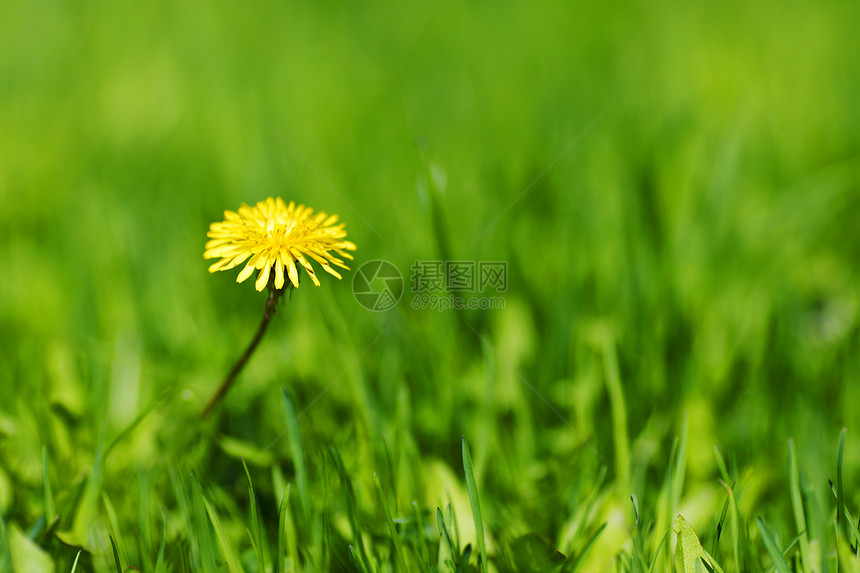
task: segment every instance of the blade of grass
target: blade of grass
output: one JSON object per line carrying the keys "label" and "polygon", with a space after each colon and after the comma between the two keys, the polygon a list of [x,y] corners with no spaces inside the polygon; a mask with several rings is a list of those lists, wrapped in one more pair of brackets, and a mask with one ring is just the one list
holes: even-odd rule
{"label": "blade of grass", "polygon": [[729,474],[725,461],[720,451],[715,444],[714,449],[715,457],[717,465],[723,480],[725,483],[729,483],[732,481]]}
{"label": "blade of grass", "polygon": [[572,531],[566,552],[570,553],[572,545],[578,537],[580,531],[583,530],[591,514],[591,511],[599,495],[608,471],[605,465],[600,468],[595,485],[585,505],[585,509],[583,513],[580,517]]}
{"label": "blade of grass", "polygon": [[128,554],[120,531],[118,518],[115,509],[106,492],[102,492],[102,499],[115,537],[111,538],[115,545],[114,550],[119,552],[120,559],[121,563],[128,563]]}
{"label": "blade of grass", "polygon": [[425,526],[424,521],[422,516],[422,512],[418,506],[417,501],[413,500],[412,504],[416,517],[417,537],[418,539],[417,548],[422,562],[425,563],[429,562],[429,550],[426,543]]}
{"label": "blade of grass", "polygon": [[251,519],[251,524],[248,531],[255,553],[257,559],[258,571],[262,572],[266,570],[263,552],[262,524],[258,512],[256,496],[247,464],[243,458],[242,463],[248,483],[249,498]]}
{"label": "blade of grass", "polygon": [[407,570],[402,542],[400,535],[396,528],[393,518],[384,494],[378,474],[374,471],[374,479],[379,497],[381,501],[389,531],[394,542],[395,556],[400,570],[405,571]]}
{"label": "blade of grass", "polygon": [[631,502],[634,512],[634,522],[633,527],[635,528],[639,523],[640,519],[640,515],[639,504],[637,495],[634,493],[630,495]]}
{"label": "blade of grass", "polygon": [[168,471],[174,495],[184,522],[184,529],[189,532],[188,541],[190,550],[191,568],[210,571],[215,567],[209,568],[205,567],[203,563],[202,548],[206,541],[208,534],[208,528],[202,531],[198,524],[203,522],[198,520],[198,502],[195,488],[190,495],[180,472],[175,466]]}
{"label": "blade of grass", "polygon": [[487,573],[488,556],[486,550],[483,521],[477,486],[474,475],[471,456],[465,435],[462,438],[462,454],[467,487],[469,494],[476,531],[478,548],[480,553],[481,570],[485,573]]}
{"label": "blade of grass", "polygon": [[310,528],[310,498],[307,483],[307,474],[303,448],[296,411],[292,397],[286,388],[282,388],[282,399],[285,410],[288,439],[292,458],[296,474],[296,482],[305,522]]}
{"label": "blade of grass", "polygon": [[368,564],[370,560],[365,547],[356,507],[354,489],[353,491],[352,482],[345,468],[339,451],[332,445],[330,448],[330,454],[340,479],[347,510],[347,514],[357,549],[362,558],[363,563]]}
{"label": "blade of grass", "polygon": [[565,573],[574,573],[581,567],[596,541],[607,525],[607,523],[603,523],[592,535],[586,543],[581,552],[573,560],[568,559],[562,569]]}
{"label": "blade of grass", "polygon": [[630,452],[626,403],[618,366],[618,361],[613,337],[607,327],[602,332],[601,338],[605,381],[607,391],[609,398],[615,450],[615,458],[617,482],[623,490],[630,490]]}
{"label": "blade of grass", "polygon": [[148,473],[142,470],[139,474],[139,504],[138,508],[139,512],[139,537],[137,543],[142,560],[142,569],[146,571],[151,571],[154,567],[151,554],[153,546],[153,542],[151,512],[151,501],[153,497]]}
{"label": "blade of grass", "polygon": [[452,535],[453,544],[457,554],[460,554],[461,542],[458,524],[453,504],[450,500],[445,509],[445,521],[449,531]]}
{"label": "blade of grass", "polygon": [[348,548],[349,554],[353,562],[361,573],[369,573],[369,572],[365,564],[353,545],[349,545]]}
{"label": "blade of grass", "polygon": [[[843,506],[844,514],[844,518],[848,525],[850,530],[850,534],[854,536],[855,539],[860,540],[860,526],[856,525],[854,521],[853,516],[847,506]],[[836,499],[838,499],[838,494],[833,483],[830,481],[831,491]],[[838,523],[836,533],[839,534]],[[850,536],[846,538],[846,542],[850,540]]]}
{"label": "blade of grass", "polygon": [[75,559],[73,563],[72,568],[70,573],[76,573],[76,571],[80,556],[82,552],[82,550],[78,550]]}
{"label": "blade of grass", "polygon": [[118,551],[117,546],[112,535],[109,533],[109,538],[112,549],[114,559],[114,563],[116,568],[117,573],[123,573],[123,567],[122,567]]}
{"label": "blade of grass", "polygon": [[[794,546],[800,541],[802,535],[797,535],[791,542],[782,552],[784,558],[788,559],[789,554]],[[767,573],[769,573],[775,569],[775,564],[773,564],[767,569]],[[805,569],[799,568],[795,568],[795,570],[808,571]]]}
{"label": "blade of grass", "polygon": [[0,513],[0,571],[7,572],[12,571],[11,556],[11,550],[9,544],[9,536],[7,535],[5,519],[1,510]]}
{"label": "blade of grass", "polygon": [[161,509],[162,523],[162,534],[155,566],[155,573],[166,573],[165,551],[167,536],[167,520],[163,506]]}
{"label": "blade of grass", "polygon": [[[672,502],[671,488],[674,481],[675,462],[677,455],[680,440],[676,436],[673,440],[669,455],[667,459],[666,470],[658,497],[657,513],[654,525],[655,530],[671,531],[672,527],[672,521],[671,517],[674,513]],[[663,568],[671,568],[673,559],[670,544],[667,544],[663,552],[656,552],[658,562],[662,560]],[[656,540],[652,536],[651,543],[652,545],[651,550],[656,550]]]}
{"label": "blade of grass", "polygon": [[679,509],[681,496],[683,491],[685,481],[688,434],[688,420],[685,413],[680,437],[675,466],[673,472],[673,481],[671,490],[672,494],[670,515],[674,515]]}
{"label": "blade of grass", "polygon": [[[318,512],[314,518],[313,525],[314,529],[313,534],[316,541],[314,549],[317,562],[313,565],[319,570],[330,570],[331,552],[330,548],[332,543],[331,536],[331,513],[328,509],[324,509]],[[329,466],[326,456],[321,456],[321,466],[320,470],[322,475],[323,489],[320,500],[322,509],[331,507],[329,500],[329,486],[334,480],[329,479]]]}
{"label": "blade of grass", "polygon": [[728,486],[726,482],[720,480],[719,483],[726,489],[731,508],[730,516],[732,532],[732,547],[736,570],[740,570],[744,567],[741,560],[740,549],[739,518],[735,497],[734,497],[733,488]]}
{"label": "blade of grass", "polygon": [[671,529],[667,529],[664,534],[657,548],[654,553],[649,565],[648,570],[649,573],[654,570],[655,565],[660,554],[660,550],[663,545],[669,537]]}
{"label": "blade of grass", "polygon": [[288,483],[286,487],[279,508],[278,546],[275,562],[276,563],[275,570],[276,573],[283,573],[285,570],[285,560],[287,557],[287,523],[289,507],[288,507],[290,492],[290,486]]}
{"label": "blade of grass", "polygon": [[[860,544],[860,536],[849,511],[845,504],[845,491],[842,479],[842,463],[845,452],[845,439],[848,434],[848,428],[843,428],[839,435],[839,454],[836,459],[836,530],[844,535],[849,546],[853,546],[855,543]],[[851,543],[851,537],[853,533],[855,542]]]}
{"label": "blade of grass", "polygon": [[788,441],[789,465],[789,479],[792,504],[796,526],[800,540],[800,549],[802,562],[804,571],[810,571],[812,567],[806,521],[800,489],[800,480],[795,448],[793,439],[789,438]]}
{"label": "blade of grass", "polygon": [[386,434],[383,434],[382,436],[386,466],[389,478],[388,483],[392,495],[394,499],[394,512],[399,514],[399,501],[396,481],[395,458],[391,442]]}
{"label": "blade of grass", "polygon": [[106,423],[102,422],[98,443],[91,473],[86,482],[83,494],[74,517],[71,530],[66,534],[58,534],[62,539],[71,545],[86,546],[89,529],[96,516],[102,476],[104,442]]}
{"label": "blade of grass", "polygon": [[216,561],[217,555],[217,540],[213,538],[213,531],[204,500],[203,490],[195,476],[191,474],[194,481],[190,483],[192,495],[191,512],[187,519],[189,530],[193,532],[198,544],[198,552],[197,557],[200,569],[207,573],[217,571]]}
{"label": "blade of grass", "polygon": [[[848,533],[848,527],[844,525],[845,517],[845,503],[843,481],[843,463],[844,449],[847,432],[847,427],[840,432],[839,438],[837,464],[837,487],[836,491],[837,495],[837,529],[843,531],[846,536],[846,539],[850,540],[850,536]],[[852,523],[850,519],[847,522]]]}
{"label": "blade of grass", "polygon": [[50,527],[50,524],[55,520],[57,515],[48,472],[48,461],[47,448],[43,444],[42,451],[42,470],[43,490],[44,512],[46,524]]}
{"label": "blade of grass", "polygon": [[758,515],[757,520],[757,525],[766,548],[772,559],[775,567],[780,573],[792,573],[770,530],[762,518]]}
{"label": "blade of grass", "polygon": [[724,503],[721,515],[715,527],[711,547],[711,554],[716,555],[718,550],[719,542],[725,522],[726,517],[729,506],[729,499],[728,496]]}
{"label": "blade of grass", "polygon": [[439,530],[440,538],[440,549],[447,546],[449,552],[452,560],[456,563],[456,561],[459,557],[459,552],[455,550],[455,548],[446,526],[443,514],[441,509],[437,507],[436,513],[437,521],[437,526]]}
{"label": "blade of grass", "polygon": [[165,389],[160,395],[156,397],[119,433],[111,442],[105,450],[104,455],[106,459],[116,446],[124,439],[133,432],[136,427],[155,409],[155,407],[169,395],[172,389]]}
{"label": "blade of grass", "polygon": [[244,571],[237,555],[224,529],[220,518],[216,510],[208,500],[205,495],[202,495],[202,501],[204,505],[210,521],[214,529],[217,540],[231,573],[240,573]]}

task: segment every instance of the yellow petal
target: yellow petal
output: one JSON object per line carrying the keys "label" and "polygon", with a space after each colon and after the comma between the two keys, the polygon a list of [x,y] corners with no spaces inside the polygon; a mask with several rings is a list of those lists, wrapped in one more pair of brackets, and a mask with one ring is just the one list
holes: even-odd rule
{"label": "yellow petal", "polygon": [[299,284],[298,279],[298,274],[295,262],[292,258],[289,258],[288,263],[288,272],[290,280],[294,287],[298,288]]}
{"label": "yellow petal", "polygon": [[237,278],[237,282],[240,283],[247,279],[251,275],[255,269],[255,267],[249,263],[245,267],[239,274]]}
{"label": "yellow petal", "polygon": [[256,281],[255,287],[257,291],[262,291],[266,286],[268,282],[272,266],[265,266],[260,272]]}
{"label": "yellow petal", "polygon": [[275,281],[274,285],[276,289],[282,289],[284,285],[284,267],[282,262],[279,258],[275,263]]}
{"label": "yellow petal", "polygon": [[252,256],[248,263],[250,265],[256,268],[261,269],[263,268],[264,264],[262,253],[262,251],[259,251]]}
{"label": "yellow petal", "polygon": [[250,252],[246,251],[246,252],[241,253],[236,256],[231,260],[229,262],[222,270],[232,269],[240,264],[246,260],[250,256]]}
{"label": "yellow petal", "polygon": [[216,247],[225,245],[231,242],[228,238],[217,238],[206,242],[204,249],[208,250],[212,249]]}
{"label": "yellow petal", "polygon": [[302,264],[302,265],[308,272],[313,273],[313,269],[310,264],[300,251],[296,249],[290,249],[290,252],[297,261]]}
{"label": "yellow petal", "polygon": [[320,212],[312,219],[311,224],[314,227],[319,227],[320,225],[326,217],[326,213],[324,212]]}
{"label": "yellow petal", "polygon": [[321,264],[322,268],[327,272],[332,275],[338,278],[338,279],[342,279],[342,277],[340,274],[327,264]]}

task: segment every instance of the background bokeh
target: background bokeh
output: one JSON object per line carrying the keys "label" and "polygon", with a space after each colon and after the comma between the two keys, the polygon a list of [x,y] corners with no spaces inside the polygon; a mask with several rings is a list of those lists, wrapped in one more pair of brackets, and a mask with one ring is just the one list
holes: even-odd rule
{"label": "background bokeh", "polygon": [[[167,550],[182,571],[186,544],[171,471],[199,476],[218,499],[237,546],[246,549],[247,485],[241,459],[249,463],[266,517],[276,520],[282,480],[292,481],[296,462],[287,442],[281,387],[289,389],[298,412],[316,506],[333,520],[332,567],[346,566],[350,534],[329,451],[340,451],[365,525],[383,538],[388,534],[372,477],[379,472],[397,515],[452,503],[467,541],[471,519],[460,452],[462,435],[470,444],[496,569],[504,570],[506,547],[530,532],[566,554],[582,548],[572,536],[591,490],[602,490],[593,523],[609,522],[588,565],[599,571],[629,545],[630,493],[654,513],[675,436],[687,436],[687,477],[680,501],[698,528],[711,529],[725,498],[712,446],[729,461],[747,507],[766,516],[787,541],[795,537],[788,491],[786,440],[793,436],[807,494],[829,512],[839,430],[849,428],[844,472],[855,510],[860,472],[857,262],[860,258],[860,7],[854,3],[672,3],[449,2],[83,3],[36,2],[0,5],[0,510],[7,525],[29,532],[43,512],[43,448],[66,542],[87,547],[87,567],[107,568],[111,527],[123,531],[129,565],[149,564],[162,531],[158,507],[165,507]],[[207,227],[225,211],[275,195],[340,215],[358,248],[354,269],[370,259],[390,260],[408,280],[413,260],[507,261],[505,309],[436,312],[411,308],[409,288],[395,310],[369,313],[352,299],[351,272],[316,289],[307,281],[280,310],[264,342],[217,415],[202,423],[196,414],[254,333],[266,298],[228,272],[209,275],[202,253]],[[99,486],[117,509],[113,524],[100,497],[88,513],[80,510],[97,459]],[[32,536],[67,571],[76,551],[40,532]],[[112,449],[103,460],[97,454],[100,432]]]}

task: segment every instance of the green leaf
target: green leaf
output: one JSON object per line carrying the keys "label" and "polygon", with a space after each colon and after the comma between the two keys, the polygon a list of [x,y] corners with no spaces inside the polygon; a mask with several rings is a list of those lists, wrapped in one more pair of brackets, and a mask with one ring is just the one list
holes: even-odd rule
{"label": "green leaf", "polygon": [[11,557],[12,571],[31,573],[53,573],[55,569],[54,563],[50,555],[39,546],[27,537],[16,525],[12,524],[7,529],[9,549]]}
{"label": "green leaf", "polygon": [[268,467],[273,463],[274,457],[271,450],[264,450],[258,447],[254,443],[227,436],[223,436],[218,439],[218,445],[225,454],[236,459],[241,460],[243,464],[247,462],[258,467]]}
{"label": "green leaf", "polygon": [[700,566],[696,563],[700,561],[706,563],[718,572],[722,573],[722,570],[711,556],[703,547],[695,531],[682,515],[678,515],[673,525],[673,530],[677,535],[677,542],[675,556],[676,561],[680,569],[685,573],[695,573]]}

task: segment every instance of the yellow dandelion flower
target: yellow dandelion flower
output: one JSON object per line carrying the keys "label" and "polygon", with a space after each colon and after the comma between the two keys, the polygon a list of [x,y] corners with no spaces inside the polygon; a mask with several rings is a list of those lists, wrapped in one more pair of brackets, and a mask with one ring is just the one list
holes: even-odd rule
{"label": "yellow dandelion flower", "polygon": [[245,262],[245,266],[238,275],[237,282],[245,281],[255,270],[259,271],[255,284],[256,290],[261,291],[268,285],[273,270],[275,289],[284,288],[286,274],[294,287],[299,287],[297,262],[304,268],[316,286],[321,285],[308,259],[314,259],[325,271],[339,279],[343,278],[330,264],[349,270],[342,260],[335,255],[352,260],[352,256],[345,251],[355,251],[355,244],[346,240],[345,223],[336,224],[339,216],[320,212],[313,216],[313,209],[291,202],[287,204],[280,198],[269,198],[252,207],[244,204],[236,211],[224,211],[224,221],[212,223],[207,235],[210,239],[205,246],[204,259],[221,258],[209,267],[209,273],[231,269]]}

